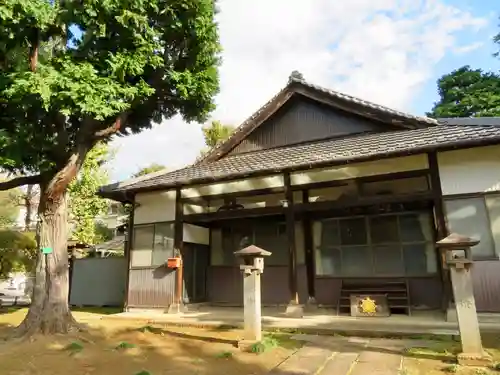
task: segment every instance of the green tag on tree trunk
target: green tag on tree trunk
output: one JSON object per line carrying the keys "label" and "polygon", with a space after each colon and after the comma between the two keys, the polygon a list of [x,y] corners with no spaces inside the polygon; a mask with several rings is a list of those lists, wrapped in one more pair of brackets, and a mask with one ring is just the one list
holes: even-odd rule
{"label": "green tag on tree trunk", "polygon": [[50,247],[43,247],[42,249],[42,253],[45,254],[51,254],[53,251],[54,250]]}

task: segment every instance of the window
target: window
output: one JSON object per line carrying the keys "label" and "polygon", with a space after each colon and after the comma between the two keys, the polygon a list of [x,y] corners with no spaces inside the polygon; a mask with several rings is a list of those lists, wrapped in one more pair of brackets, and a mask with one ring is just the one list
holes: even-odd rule
{"label": "window", "polygon": [[133,246],[131,253],[131,267],[155,267],[163,265],[167,260],[170,257],[174,256],[174,252],[173,235],[174,231],[172,223],[156,223],[158,224],[144,225],[138,225],[134,227]]}
{"label": "window", "polygon": [[318,275],[333,276],[387,276],[420,275],[431,274],[437,272],[437,259],[434,244],[432,224],[430,214],[422,213],[403,213],[397,214],[367,216],[351,218],[327,219],[313,223],[313,231],[316,250],[316,271]]}
{"label": "window", "polygon": [[213,265],[235,265],[239,263],[234,254],[234,252],[252,244],[271,252],[271,256],[265,258],[265,265],[288,265],[288,251],[285,224],[277,222],[254,222],[241,225],[236,225],[223,227],[221,231],[222,235],[221,243],[222,247],[220,250],[212,246],[212,252],[220,252],[222,256],[212,257]]}
{"label": "window", "polygon": [[498,243],[500,231],[496,222],[500,212],[498,204],[499,196],[480,196],[480,197],[445,200],[445,207],[448,225],[450,231],[471,237],[480,240],[479,244],[471,248],[475,258],[490,258],[496,256],[495,244]]}
{"label": "window", "polygon": [[108,208],[108,215],[115,215],[120,214],[121,205],[117,203],[111,203]]}

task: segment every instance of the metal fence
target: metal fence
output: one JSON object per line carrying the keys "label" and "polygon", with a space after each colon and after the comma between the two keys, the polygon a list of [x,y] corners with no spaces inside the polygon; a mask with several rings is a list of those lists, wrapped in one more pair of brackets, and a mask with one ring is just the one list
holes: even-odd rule
{"label": "metal fence", "polygon": [[125,257],[110,257],[108,258],[86,258],[73,260],[71,279],[70,305],[77,306],[122,306],[125,299],[127,272],[128,265]]}

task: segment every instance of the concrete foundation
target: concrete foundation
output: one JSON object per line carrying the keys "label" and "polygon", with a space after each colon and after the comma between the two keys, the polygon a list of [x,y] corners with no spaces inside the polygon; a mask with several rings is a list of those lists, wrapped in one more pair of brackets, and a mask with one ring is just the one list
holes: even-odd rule
{"label": "concrete foundation", "polygon": [[166,312],[168,313],[166,314],[178,314],[187,312],[187,308],[186,305],[177,303],[174,303],[170,305]]}
{"label": "concrete foundation", "polygon": [[237,345],[238,345],[238,349],[244,352],[252,352],[252,350],[255,344],[259,343],[259,341],[257,340],[240,340]]}
{"label": "concrete foundation", "polygon": [[457,361],[459,365],[463,366],[486,367],[492,364],[492,358],[486,353],[473,354],[469,353],[462,353],[457,356]]}
{"label": "concrete foundation", "polygon": [[304,306],[299,304],[289,304],[286,309],[285,313],[286,317],[291,318],[303,318],[304,316]]}

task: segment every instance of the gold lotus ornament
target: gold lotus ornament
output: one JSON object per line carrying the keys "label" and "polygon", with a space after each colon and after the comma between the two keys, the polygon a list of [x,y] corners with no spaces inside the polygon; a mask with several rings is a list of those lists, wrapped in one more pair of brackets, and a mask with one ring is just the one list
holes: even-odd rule
{"label": "gold lotus ornament", "polygon": [[359,304],[362,313],[372,315],[377,313],[377,305],[375,301],[369,297],[366,297],[360,301]]}

